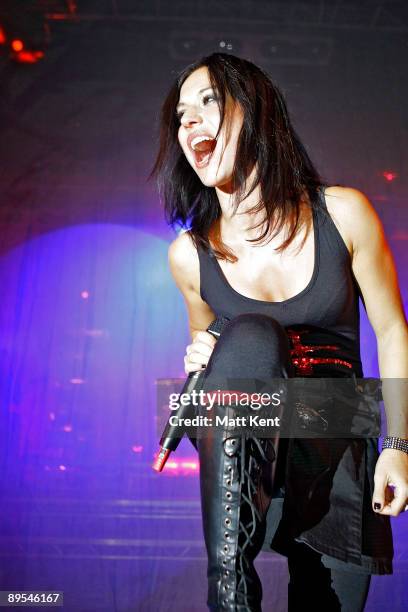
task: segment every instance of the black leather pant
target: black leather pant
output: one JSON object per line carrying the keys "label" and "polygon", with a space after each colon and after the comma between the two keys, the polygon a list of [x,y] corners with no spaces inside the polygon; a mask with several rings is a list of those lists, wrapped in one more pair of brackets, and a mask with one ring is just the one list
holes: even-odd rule
{"label": "black leather pant", "polygon": [[292,541],[290,550],[288,554],[288,563],[290,579],[288,586],[288,612],[300,612],[307,609],[319,609],[334,612],[362,612],[366,603],[371,579],[370,575],[349,567],[351,564],[344,564],[344,568],[328,569],[322,560],[322,555],[303,542]]}
{"label": "black leather pant", "polygon": [[[259,439],[247,434],[237,435],[228,426],[220,432],[208,433],[197,441],[200,463],[200,481],[203,527],[208,559],[208,606],[211,611],[261,612],[262,586],[253,563],[263,544],[266,526],[266,516],[276,481],[282,478],[281,468],[285,444],[277,438]],[[278,322],[269,316],[257,314],[244,314],[232,319],[217,342],[206,370],[203,390],[214,390],[223,377],[236,380],[257,378],[262,380],[291,377],[295,375],[290,359],[290,345],[285,331]],[[331,571],[320,564],[320,574],[315,572],[313,586],[303,581],[301,567],[307,568],[310,560],[316,571],[321,556],[306,545],[294,543],[288,565],[291,578],[288,590],[290,612],[302,609],[308,591],[309,603],[330,602],[330,609],[358,612],[364,607],[349,608],[334,592],[330,585]],[[355,578],[350,594],[362,593],[360,600],[363,606],[368,591],[369,575]],[[347,571],[337,575],[342,585],[341,593],[347,597]],[[227,416],[235,416],[239,408],[222,406]],[[280,446],[279,461],[275,461]],[[346,582],[340,580],[344,573]]]}

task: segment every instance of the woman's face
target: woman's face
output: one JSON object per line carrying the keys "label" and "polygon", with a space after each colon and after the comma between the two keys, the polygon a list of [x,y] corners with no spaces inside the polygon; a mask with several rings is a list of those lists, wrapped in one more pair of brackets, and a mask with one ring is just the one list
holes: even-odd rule
{"label": "woman's face", "polygon": [[230,134],[227,134],[227,125],[225,121],[217,140],[215,138],[220,122],[220,113],[217,101],[217,93],[212,89],[207,68],[204,66],[194,71],[184,82],[181,88],[177,108],[177,112],[180,122],[178,133],[178,139],[181,147],[188,161],[204,185],[229,191],[239,135],[243,121],[243,113],[239,104],[234,102],[231,97],[227,95],[225,114],[231,118]]}

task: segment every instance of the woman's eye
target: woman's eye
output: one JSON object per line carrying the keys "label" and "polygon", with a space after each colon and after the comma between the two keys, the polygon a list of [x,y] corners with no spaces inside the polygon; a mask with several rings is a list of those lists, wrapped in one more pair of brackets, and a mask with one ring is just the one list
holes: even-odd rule
{"label": "woman's eye", "polygon": [[212,100],[216,101],[217,99],[218,98],[214,95],[210,94],[207,95],[203,97],[203,102],[204,104],[210,100]]}
{"label": "woman's eye", "polygon": [[[214,94],[207,94],[202,98],[202,102],[204,106],[209,102],[212,101],[217,101],[218,97]],[[182,118],[185,111],[180,111],[176,113],[176,119],[180,122]]]}

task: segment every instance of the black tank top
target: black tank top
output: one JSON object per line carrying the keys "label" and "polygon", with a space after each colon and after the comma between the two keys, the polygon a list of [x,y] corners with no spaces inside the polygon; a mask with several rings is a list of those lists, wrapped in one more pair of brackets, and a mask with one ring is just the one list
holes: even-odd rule
{"label": "black tank top", "polygon": [[335,224],[327,210],[323,188],[319,193],[318,201],[313,208],[313,220],[315,251],[313,274],[307,286],[298,294],[284,301],[272,302],[250,298],[239,293],[229,284],[211,248],[207,253],[199,246],[198,253],[200,265],[200,295],[217,316],[224,316],[230,319],[243,313],[259,313],[268,315],[276,319],[285,329],[290,339],[292,360],[298,376],[352,376],[363,377],[363,373],[360,354],[360,331],[359,296],[363,300],[359,287],[352,271],[350,254]]}

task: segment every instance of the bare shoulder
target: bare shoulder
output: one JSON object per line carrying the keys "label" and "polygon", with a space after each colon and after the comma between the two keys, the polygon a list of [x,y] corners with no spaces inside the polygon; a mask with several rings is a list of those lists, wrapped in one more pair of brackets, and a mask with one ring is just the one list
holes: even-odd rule
{"label": "bare shoulder", "polygon": [[382,337],[386,338],[389,332],[394,328],[403,329],[406,334],[406,322],[396,268],[392,252],[387,240],[382,223],[374,207],[366,196],[358,190],[349,188],[330,187],[326,191],[328,209],[332,209],[352,242],[353,251],[352,264],[353,272],[364,299],[367,315],[378,339]]}
{"label": "bare shoulder", "polygon": [[197,251],[189,232],[183,232],[174,240],[171,243],[168,250],[168,258],[171,271],[174,278],[180,289],[188,289],[199,290],[199,261]]}
{"label": "bare shoulder", "polygon": [[196,332],[206,330],[210,322],[214,320],[215,315],[207,303],[201,298],[200,291],[200,270],[198,254],[196,248],[189,232],[181,233],[170,245],[168,252],[169,265],[174,279],[177,285],[184,297],[188,313],[190,332],[194,339]]}
{"label": "bare shoulder", "polygon": [[327,208],[341,235],[351,255],[364,245],[369,240],[376,239],[381,240],[383,237],[383,228],[378,215],[374,207],[366,195],[357,189],[346,187],[333,186],[325,188],[325,196]]}
{"label": "bare shoulder", "polygon": [[357,189],[349,187],[336,186],[326,187],[325,194],[328,207],[330,206],[339,213],[343,211],[345,215],[350,215],[353,211],[355,209],[359,208],[361,212],[368,211],[368,209],[373,207],[366,195],[364,193]]}

